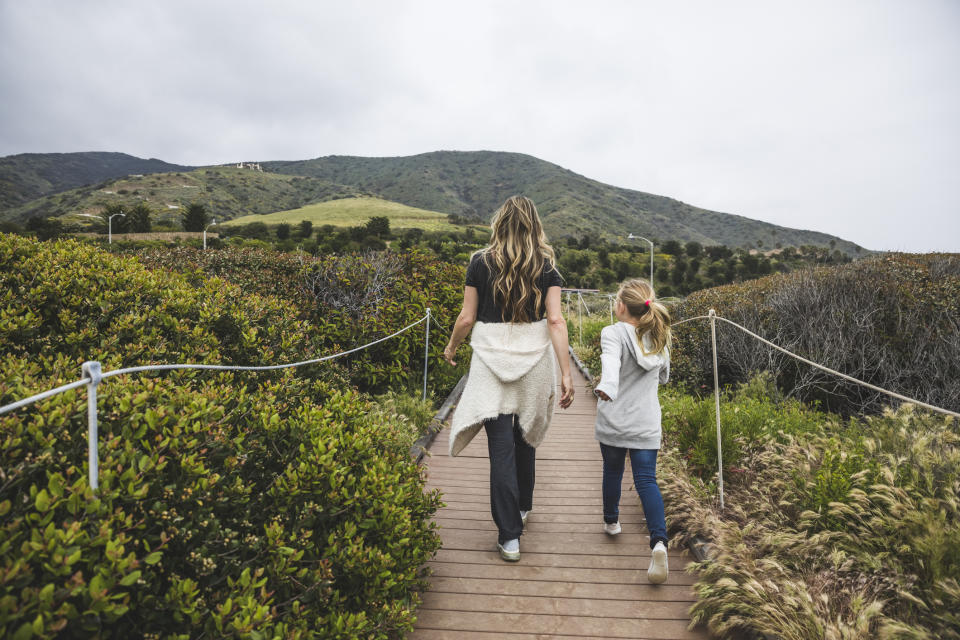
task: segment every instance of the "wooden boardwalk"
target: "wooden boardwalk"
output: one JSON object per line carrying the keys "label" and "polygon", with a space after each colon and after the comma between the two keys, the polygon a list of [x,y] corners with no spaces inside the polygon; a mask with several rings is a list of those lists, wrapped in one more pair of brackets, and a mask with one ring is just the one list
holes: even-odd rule
{"label": "wooden boardwalk", "polygon": [[664,585],[650,585],[646,577],[650,551],[642,510],[634,490],[628,460],[620,509],[623,532],[612,538],[602,532],[601,459],[593,429],[596,401],[585,388],[585,379],[574,368],[575,401],[569,410],[557,410],[545,442],[537,449],[536,484],[533,509],[521,542],[521,561],[509,564],[500,559],[496,548],[497,532],[491,516],[489,498],[489,466],[484,431],[455,459],[448,456],[448,429],[437,435],[426,461],[429,488],[441,488],[446,505],[434,517],[441,527],[443,546],[430,565],[434,575],[419,612],[415,631],[409,637],[416,640],[453,639],[510,640],[575,637],[673,639],[708,639],[705,629],[688,631],[688,610],[695,598],[690,588],[694,577],[683,572],[690,556],[670,549],[670,576]]}

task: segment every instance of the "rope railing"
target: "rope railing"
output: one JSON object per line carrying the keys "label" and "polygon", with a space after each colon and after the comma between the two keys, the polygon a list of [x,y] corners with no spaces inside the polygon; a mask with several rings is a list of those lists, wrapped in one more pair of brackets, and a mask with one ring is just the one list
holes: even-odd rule
{"label": "rope railing", "polygon": [[717,433],[718,470],[718,488],[720,509],[724,510],[723,473],[722,460],[719,380],[718,375],[718,357],[716,333],[716,321],[719,320],[733,326],[763,343],[797,360],[821,370],[870,389],[929,410],[950,416],[960,418],[960,413],[939,407],[880,387],[835,370],[798,355],[766,339],[743,326],[729,319],[717,315],[714,309],[710,309],[708,315],[702,316],[696,316],[672,323],[670,327],[676,327],[686,323],[698,320],[709,320],[711,325],[712,364],[713,368],[716,427]]}
{"label": "rope railing", "polygon": [[418,320],[389,335],[358,347],[334,354],[292,363],[256,366],[197,364],[193,363],[148,365],[129,367],[102,372],[100,361],[83,362],[81,379],[34,395],[0,407],[1,415],[65,392],[85,386],[87,387],[88,422],[88,460],[89,484],[95,491],[99,486],[97,390],[100,383],[109,378],[121,375],[148,371],[193,370],[244,371],[267,371],[291,368],[328,361],[360,351],[393,338],[421,324],[426,322],[423,382],[423,399],[426,400],[429,354],[429,329],[432,316],[428,307],[424,316]]}

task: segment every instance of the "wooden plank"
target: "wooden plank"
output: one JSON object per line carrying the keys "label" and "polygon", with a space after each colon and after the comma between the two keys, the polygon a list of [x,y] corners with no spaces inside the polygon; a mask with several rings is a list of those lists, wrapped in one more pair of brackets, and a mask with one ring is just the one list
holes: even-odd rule
{"label": "wooden plank", "polygon": [[[602,519],[595,510],[589,510],[585,513],[566,511],[548,512],[543,509],[536,508],[529,516],[528,526],[534,526],[538,523],[567,523],[593,525],[600,526]],[[437,513],[437,518],[463,519],[492,521],[492,517],[489,507],[483,510],[462,508],[455,506],[448,506]],[[640,509],[626,510],[621,505],[620,519],[621,525],[635,525],[637,531],[645,531],[645,522]],[[586,526],[582,530],[587,531]]]}
{"label": "wooden plank", "polygon": [[[537,533],[532,530],[525,533],[521,539],[521,549],[548,553],[551,546],[559,553],[575,553],[623,555],[630,553],[641,554],[649,554],[649,539],[646,534],[625,532],[615,536],[609,536],[598,529],[594,532],[584,533],[577,532]],[[485,549],[489,547],[496,548],[496,536],[491,537],[488,532],[469,529],[444,529],[442,533],[445,548],[470,549]]]}
{"label": "wooden plank", "polygon": [[[584,582],[608,584],[647,584],[646,569],[593,569],[562,567],[550,567],[526,566],[521,559],[518,563],[493,562],[485,564],[453,563],[431,561],[427,563],[436,576],[453,577],[497,578],[504,580],[518,579],[551,582]],[[666,583],[674,584],[693,585],[694,578],[680,569],[671,568]]]}
{"label": "wooden plank", "polygon": [[[578,568],[645,569],[649,566],[650,553],[640,554],[621,553],[615,554],[591,554],[587,551],[578,554],[573,551],[555,552],[540,552],[529,550],[521,537],[522,563],[529,566],[541,566]],[[446,547],[438,551],[434,559],[439,562],[452,562],[482,564],[491,563],[491,554],[497,557],[495,550],[466,550]],[[691,559],[672,556],[669,564],[676,570],[684,570]]]}
{"label": "wooden plank", "polygon": [[[427,609],[419,612],[417,624],[422,629],[447,629],[453,631],[465,629],[503,633],[520,631],[541,634],[562,634],[568,636],[579,636],[592,634],[602,628],[605,637],[659,640],[677,640],[695,637],[707,637],[694,635],[687,630],[688,620],[648,620],[636,618],[616,618],[487,612],[447,611]],[[629,616],[633,612],[623,612]]]}
{"label": "wooden plank", "polygon": [[431,580],[431,591],[470,594],[495,594],[521,597],[530,596],[584,598],[595,598],[602,593],[605,600],[648,601],[676,601],[691,604],[696,598],[689,585],[666,584],[658,585],[651,585],[647,583],[610,585],[591,583],[549,582],[517,579],[513,580],[433,576]]}
{"label": "wooden plank", "polygon": [[[434,517],[433,521],[443,528],[456,529],[468,529],[493,532],[497,531],[495,524],[492,520],[488,512],[485,518],[464,518]],[[590,530],[583,523],[557,522],[549,522],[529,520],[525,531],[525,535],[541,533],[582,532]],[[644,524],[637,524],[631,527],[633,533],[648,533]],[[599,529],[601,526],[594,518],[588,526]]]}
{"label": "wooden plank", "polygon": [[539,597],[516,598],[512,596],[483,594],[465,597],[461,594],[429,592],[424,595],[422,609],[489,612],[575,616],[625,617],[627,615],[641,619],[688,620],[689,602],[677,602],[663,601],[655,602],[575,598]]}

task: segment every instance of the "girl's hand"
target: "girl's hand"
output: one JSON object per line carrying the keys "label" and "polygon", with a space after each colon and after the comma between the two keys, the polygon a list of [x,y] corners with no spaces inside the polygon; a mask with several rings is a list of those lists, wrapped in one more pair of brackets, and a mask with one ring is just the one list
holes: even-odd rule
{"label": "girl's hand", "polygon": [[455,357],[456,347],[454,347],[449,343],[444,349],[444,357],[448,364],[452,366],[456,366],[456,362],[452,359]]}
{"label": "girl's hand", "polygon": [[602,400],[607,401],[611,401],[610,397],[603,391],[599,390],[595,390],[594,393]]}
{"label": "girl's hand", "polygon": [[564,409],[568,408],[572,403],[574,394],[574,390],[571,374],[562,375],[561,382],[561,396],[559,402],[560,407]]}

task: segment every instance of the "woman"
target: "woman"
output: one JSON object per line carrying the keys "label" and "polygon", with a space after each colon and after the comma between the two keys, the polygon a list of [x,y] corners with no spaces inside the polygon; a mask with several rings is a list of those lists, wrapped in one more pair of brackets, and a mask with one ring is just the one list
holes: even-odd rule
{"label": "woman", "polygon": [[456,350],[473,327],[471,343],[473,351],[467,384],[452,420],[449,455],[456,456],[483,427],[486,431],[490,464],[490,495],[492,516],[498,528],[498,548],[504,561],[519,561],[519,539],[531,508],[535,479],[535,448],[542,442],[550,423],[554,407],[557,360],[561,370],[561,408],[570,407],[573,395],[566,323],[561,312],[561,279],[533,202],[528,198],[514,195],[493,215],[491,245],[473,254],[467,272],[463,306],[443,356],[453,366]]}

